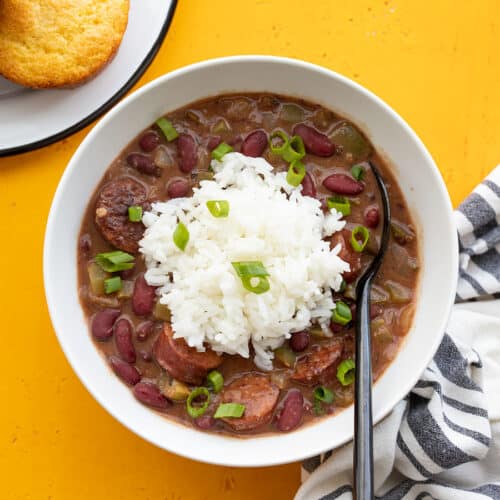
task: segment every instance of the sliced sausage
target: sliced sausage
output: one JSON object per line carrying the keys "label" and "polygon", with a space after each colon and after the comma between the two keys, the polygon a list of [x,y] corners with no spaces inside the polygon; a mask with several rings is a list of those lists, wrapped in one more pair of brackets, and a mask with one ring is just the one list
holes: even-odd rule
{"label": "sliced sausage", "polygon": [[342,275],[346,283],[350,283],[354,281],[358,275],[361,269],[361,253],[353,251],[349,241],[351,235],[349,230],[344,229],[340,232],[335,233],[330,240],[330,246],[332,249],[339,244],[341,245],[341,249],[339,253],[339,257],[350,265],[350,271],[345,271]]}
{"label": "sliced sausage", "polygon": [[337,365],[341,357],[343,349],[343,345],[342,341],[335,339],[329,343],[316,346],[307,354],[298,359],[294,372],[291,378],[303,384],[310,385],[320,382],[327,382],[332,380],[335,376]]}
{"label": "sliced sausage", "polygon": [[224,359],[213,351],[208,349],[204,352],[200,352],[189,346],[184,339],[174,339],[171,325],[165,323],[163,331],[159,336],[154,346],[154,355],[157,361],[172,377],[188,384],[199,385],[203,382],[208,372],[219,366]]}
{"label": "sliced sausage", "polygon": [[128,215],[128,208],[131,206],[140,206],[146,211],[149,207],[147,200],[147,190],[143,184],[131,177],[121,177],[111,181],[104,186],[99,194],[96,202],[95,215],[95,222],[103,237],[114,246],[127,252],[136,253],[138,249],[138,242],[142,237],[145,228],[141,222],[130,222]]}
{"label": "sliced sausage", "polygon": [[254,429],[269,422],[270,421],[279,396],[279,388],[270,381],[266,376],[256,373],[249,373],[236,379],[224,388],[221,394],[221,403],[237,403],[242,404],[246,407],[243,416],[239,418],[229,418],[221,419],[233,429],[237,431],[244,431]]}

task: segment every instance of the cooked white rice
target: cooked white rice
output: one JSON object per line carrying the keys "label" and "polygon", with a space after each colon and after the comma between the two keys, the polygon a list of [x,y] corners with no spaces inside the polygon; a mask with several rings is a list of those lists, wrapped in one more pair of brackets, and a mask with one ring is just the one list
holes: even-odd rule
{"label": "cooked white rice", "polygon": [[[349,265],[338,257],[339,248],[330,249],[329,243],[322,238],[342,229],[345,223],[334,209],[325,216],[319,201],[301,194],[301,186],[293,188],[286,182],[286,173],[274,173],[271,165],[262,158],[250,158],[238,153],[224,155],[222,162],[213,161],[214,180],[202,181],[192,196],[153,204],[151,211],[144,214],[143,221],[147,229],[140,243],[140,251],[144,254],[147,267],[145,278],[150,285],[156,286],[161,303],[169,306],[172,316],[172,325],[176,338],[184,338],[189,345],[201,351],[206,344],[219,353],[237,354],[248,358],[250,344],[254,347],[256,364],[262,369],[272,369],[273,350],[280,346],[295,331],[301,331],[317,321],[327,333],[333,305],[330,289],[338,290],[342,281],[341,273],[350,269]],[[246,291],[231,264],[235,261],[261,261],[269,273],[270,290],[260,295]],[[228,218],[214,218],[205,205],[208,200],[228,200],[230,211]],[[175,247],[172,235],[180,220],[187,227],[190,237],[184,252]]]}

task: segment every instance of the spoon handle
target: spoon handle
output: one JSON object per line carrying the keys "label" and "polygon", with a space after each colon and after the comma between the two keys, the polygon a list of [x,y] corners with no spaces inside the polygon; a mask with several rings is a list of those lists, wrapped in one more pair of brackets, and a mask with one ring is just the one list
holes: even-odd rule
{"label": "spoon handle", "polygon": [[356,500],[372,500],[374,496],[373,473],[373,448],[372,413],[372,389],[371,346],[370,317],[370,293],[372,276],[368,276],[364,286],[360,287],[356,311],[356,352],[355,375],[355,403],[354,468],[355,473],[354,496]]}

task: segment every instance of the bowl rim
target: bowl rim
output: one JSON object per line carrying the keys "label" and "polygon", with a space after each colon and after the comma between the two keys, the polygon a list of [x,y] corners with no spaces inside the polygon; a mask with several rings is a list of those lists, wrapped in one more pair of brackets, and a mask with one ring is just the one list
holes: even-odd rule
{"label": "bowl rim", "polygon": [[[84,370],[77,366],[75,359],[69,354],[69,344],[64,333],[58,331],[56,318],[59,314],[54,296],[56,287],[48,271],[51,251],[58,228],[55,222],[57,210],[74,166],[78,164],[88,145],[101,131],[105,124],[130,103],[151,90],[176,77],[204,68],[236,63],[271,63],[294,66],[307,72],[315,72],[336,80],[373,101],[409,136],[429,164],[440,196],[447,206],[447,217],[450,223],[448,228],[455,251],[450,257],[452,267],[458,269],[458,242],[452,216],[452,204],[442,177],[431,155],[421,140],[403,118],[378,96],[361,85],[334,71],[315,64],[298,59],[268,55],[238,55],[205,60],[188,65],[167,73],[146,84],[129,95],[108,112],[95,126],[83,140],[71,158],[58,184],[50,209],[45,232],[43,256],[43,276],[46,299],[49,313],[56,336],[68,362],[84,386],[99,404],[119,422],[141,438],[165,450],[184,457],[211,464],[244,467],[257,467],[284,464],[305,459],[332,448],[337,448],[352,440],[352,434],[329,445],[327,440],[321,449],[303,451],[299,450],[292,455],[278,458],[261,459],[243,458],[237,463],[219,458],[201,457],[177,447],[170,447],[166,444],[157,442],[142,429],[138,429],[129,424],[124,414],[96,394]],[[421,373],[408,378],[406,385],[401,385],[394,396],[386,401],[374,417],[374,425],[383,420],[404,397],[411,391]],[[420,360],[419,365],[425,368],[431,361],[442,339],[455,297],[454,293],[450,293],[439,324],[439,330],[435,336],[425,359]],[[450,283],[451,291],[455,292],[459,273]],[[266,439],[265,434],[249,439]],[[176,421],[169,419],[170,424],[179,425]]]}

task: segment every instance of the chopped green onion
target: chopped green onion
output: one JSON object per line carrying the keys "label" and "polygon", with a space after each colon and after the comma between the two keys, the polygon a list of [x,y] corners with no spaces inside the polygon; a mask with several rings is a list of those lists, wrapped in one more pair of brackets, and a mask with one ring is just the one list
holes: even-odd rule
{"label": "chopped green onion", "polygon": [[352,315],[350,307],[342,301],[338,301],[335,303],[336,307],[332,312],[331,320],[335,323],[339,324],[343,326],[347,324],[352,321]]}
{"label": "chopped green onion", "polygon": [[363,179],[365,171],[363,167],[359,165],[356,165],[352,167],[351,172],[352,176],[357,180],[360,181]]}
{"label": "chopped green onion", "polygon": [[368,229],[364,226],[360,225],[355,227],[352,231],[350,240],[352,248],[357,252],[362,252],[366,246],[368,242],[370,234]]}
{"label": "chopped green onion", "polygon": [[261,261],[243,261],[241,262],[232,262],[232,265],[238,275],[241,279],[243,287],[252,293],[259,294],[267,292],[271,287],[267,278],[269,274],[263,265]]}
{"label": "chopped green onion", "polygon": [[207,376],[207,381],[209,385],[215,393],[217,393],[221,391],[224,385],[224,379],[222,375],[219,371],[215,370],[212,370]]}
{"label": "chopped green onion", "polygon": [[351,211],[351,206],[349,200],[342,196],[334,195],[334,196],[327,198],[327,205],[329,209],[334,209],[339,212],[344,216],[350,215]]}
{"label": "chopped green onion", "polygon": [[170,121],[163,117],[161,118],[160,118],[156,121],[156,125],[160,128],[162,132],[165,136],[168,141],[170,142],[177,138],[179,134],[173,125]]}
{"label": "chopped green onion", "polygon": [[[187,398],[186,403],[186,409],[188,413],[192,418],[196,418],[202,416],[206,411],[209,405],[210,399],[210,393],[206,387],[198,387],[191,391],[191,392]],[[205,401],[199,406],[193,406],[194,400],[200,396],[205,396]]]}
{"label": "chopped green onion", "polygon": [[324,414],[325,412],[324,408],[322,406],[321,401],[317,400],[315,400],[313,404],[313,409],[316,416],[319,416]]}
{"label": "chopped green onion", "polygon": [[348,359],[341,362],[337,369],[337,378],[343,386],[347,386],[353,383],[355,376],[355,364],[352,359]]}
{"label": "chopped green onion", "polygon": [[[286,133],[281,130],[276,130],[272,132],[269,138],[269,145],[271,152],[275,154],[282,155],[285,150],[290,142],[289,138]],[[273,142],[274,139],[279,139],[282,141]]]}
{"label": "chopped green onion", "polygon": [[302,159],[305,155],[305,147],[302,138],[297,135],[291,138],[286,146],[284,150],[281,154],[283,159],[288,162],[293,162]]}
{"label": "chopped green onion", "polygon": [[116,292],[120,290],[122,285],[121,279],[119,276],[115,276],[104,280],[104,290],[106,294],[110,294]]}
{"label": "chopped green onion", "polygon": [[176,246],[182,251],[184,251],[189,240],[189,232],[185,225],[181,222],[179,222],[173,234],[173,240]]}
{"label": "chopped green onion", "polygon": [[222,142],[213,150],[211,154],[212,158],[216,160],[221,161],[224,156],[228,153],[233,151],[233,148],[229,145],[223,142]]}
{"label": "chopped green onion", "polygon": [[116,272],[124,270],[131,269],[134,265],[134,256],[122,251],[114,251],[112,252],[100,253],[95,256],[95,261],[104,271],[109,272]]}
{"label": "chopped green onion", "polygon": [[266,292],[270,289],[270,285],[269,281],[267,277],[253,276],[246,277],[242,277],[241,279],[243,287],[247,290],[253,293],[257,294],[261,294]]}
{"label": "chopped green onion", "polygon": [[329,389],[323,386],[319,386],[314,389],[313,395],[316,400],[329,404],[333,402],[334,398],[334,396],[333,392]]}
{"label": "chopped green onion", "polygon": [[295,187],[299,186],[304,178],[306,173],[305,165],[298,159],[291,163],[289,169],[287,173],[286,179],[289,184]]}
{"label": "chopped green onion", "polygon": [[128,216],[130,221],[133,222],[140,222],[142,218],[142,215],[143,211],[141,206],[132,206],[128,207]]}
{"label": "chopped green onion", "polygon": [[257,261],[241,261],[237,262],[233,262],[231,263],[239,277],[246,277],[269,276],[269,274],[262,263],[263,262]]}
{"label": "chopped green onion", "polygon": [[206,202],[206,205],[213,217],[220,218],[227,217],[229,213],[229,202],[225,200],[211,200]]}
{"label": "chopped green onion", "polygon": [[240,418],[244,413],[245,409],[245,405],[237,403],[223,403],[218,406],[213,418]]}

